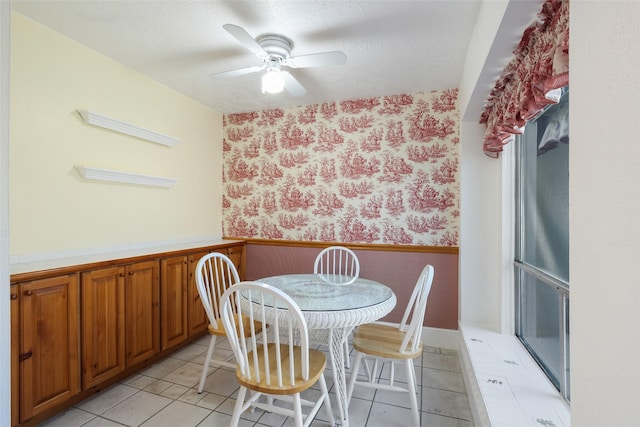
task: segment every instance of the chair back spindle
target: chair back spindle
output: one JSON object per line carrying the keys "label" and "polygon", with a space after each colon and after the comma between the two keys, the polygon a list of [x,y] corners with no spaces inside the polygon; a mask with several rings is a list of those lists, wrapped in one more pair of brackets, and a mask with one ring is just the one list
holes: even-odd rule
{"label": "chair back spindle", "polygon": [[356,254],[350,249],[342,246],[332,246],[324,249],[317,255],[314,264],[314,273],[325,276],[330,282],[338,284],[348,284],[353,282],[359,277],[360,269],[359,261]]}
{"label": "chair back spindle", "polygon": [[[221,304],[222,321],[242,374],[249,379],[258,383],[264,382],[268,386],[273,386],[275,381],[278,387],[297,385],[296,372],[300,373],[301,380],[306,381],[309,377],[308,355],[309,349],[306,321],[297,305],[290,297],[277,289],[259,282],[239,282],[226,291]],[[261,324],[269,325],[269,329],[262,334],[261,342],[257,338],[258,334],[255,330],[256,319]],[[230,336],[229,331],[233,326],[233,318],[237,313],[238,327]],[[295,357],[295,351],[302,353],[300,358]],[[248,330],[247,337],[242,336],[243,330]]]}

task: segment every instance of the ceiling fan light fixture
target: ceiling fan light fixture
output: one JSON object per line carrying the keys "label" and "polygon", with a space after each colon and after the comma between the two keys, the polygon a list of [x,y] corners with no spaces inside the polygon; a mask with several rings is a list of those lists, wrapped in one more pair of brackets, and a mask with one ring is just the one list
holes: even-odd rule
{"label": "ceiling fan light fixture", "polygon": [[278,93],[282,91],[284,87],[284,79],[281,73],[279,68],[273,67],[268,67],[265,73],[262,77],[262,93]]}

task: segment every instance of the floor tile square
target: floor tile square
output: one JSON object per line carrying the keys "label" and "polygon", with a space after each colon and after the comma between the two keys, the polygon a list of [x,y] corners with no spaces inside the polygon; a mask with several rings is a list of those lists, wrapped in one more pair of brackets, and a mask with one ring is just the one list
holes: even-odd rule
{"label": "floor tile square", "polygon": [[84,426],[82,427],[122,427],[122,424],[100,417],[96,417],[87,423],[82,425]]}
{"label": "floor tile square", "polygon": [[156,394],[161,394],[167,389],[173,385],[173,383],[168,381],[160,380],[155,380],[155,381],[144,388],[145,391]]}
{"label": "floor tile square", "polygon": [[425,412],[466,420],[472,420],[471,410],[469,404],[468,398],[466,394],[453,392],[444,390],[434,389],[427,387],[422,387],[422,403],[421,410]]}
{"label": "floor tile square", "polygon": [[450,371],[455,372],[461,372],[458,357],[453,355],[446,355],[433,353],[423,352],[422,363],[423,368],[425,367],[438,369]]}
{"label": "floor tile square", "polygon": [[[232,416],[230,415],[218,412],[213,412],[200,423],[198,427],[214,427],[229,426]],[[245,420],[241,418],[239,422],[239,427],[251,427],[255,426],[260,427],[260,425],[256,425],[254,421]]]}
{"label": "floor tile square", "polygon": [[239,384],[238,384],[235,372],[223,369],[217,369],[207,377],[203,390],[212,393],[225,396],[230,396],[239,389]]}
{"label": "floor tile square", "polygon": [[[349,407],[349,420],[351,425],[358,426],[366,426],[373,402],[370,400],[361,399],[353,397],[350,402]],[[339,410],[334,396],[332,396],[332,401],[331,401],[334,413],[334,417],[338,418]]]}
{"label": "floor tile square", "polygon": [[192,404],[197,404],[201,400],[209,394],[205,392],[198,393],[197,388],[191,388],[187,390],[187,391],[177,398],[177,400],[187,403]]}
{"label": "floor tile square", "polygon": [[120,382],[122,384],[137,388],[138,389],[143,389],[147,386],[155,381],[155,378],[140,374],[135,374],[131,376]]}
{"label": "floor tile square", "polygon": [[472,421],[442,416],[425,412],[421,412],[421,426],[438,427],[475,427]]}
{"label": "floor tile square", "polygon": [[411,424],[411,413],[409,409],[377,402],[374,402],[371,408],[370,414],[367,423],[367,427],[406,427]]}
{"label": "floor tile square", "polygon": [[171,404],[172,400],[167,398],[143,391],[139,392],[104,412],[102,416],[110,420],[115,421],[128,426],[138,426],[140,425],[167,405]]}
{"label": "floor tile square", "polygon": [[84,401],[77,405],[78,408],[94,414],[99,415],[138,392],[138,389],[124,385],[117,384]]}
{"label": "floor tile square", "polygon": [[192,387],[199,383],[202,371],[202,365],[190,362],[188,362],[162,377],[162,380],[169,382],[180,384],[188,387]]}
{"label": "floor tile square", "polygon": [[206,355],[208,348],[208,344],[205,346],[195,344],[191,344],[186,346],[172,354],[171,357],[177,359],[185,361],[192,361],[196,357],[204,353]]}
{"label": "floor tile square", "polygon": [[[202,397],[198,400],[196,404],[203,407],[208,409],[220,411],[220,405],[228,399],[228,398],[224,396],[206,392],[203,391],[203,393],[197,395]],[[235,398],[230,400],[235,403]],[[227,413],[231,414],[232,410]]]}
{"label": "floor tile square", "polygon": [[427,387],[434,388],[462,393],[466,393],[463,377],[461,373],[429,368],[422,368],[422,385]]}
{"label": "floor tile square", "polygon": [[165,397],[175,400],[187,392],[191,388],[181,385],[177,384],[173,384],[168,388],[161,393],[160,394]]}
{"label": "floor tile square", "polygon": [[63,412],[41,424],[41,427],[75,427],[84,426],[87,422],[96,417],[96,415],[77,408],[71,408]]}
{"label": "floor tile square", "polygon": [[177,401],[173,401],[172,403],[166,406],[159,412],[145,422],[142,426],[155,427],[174,427],[178,426],[183,427],[194,427],[199,425],[201,421],[205,419],[211,412],[210,410],[185,403]]}
{"label": "floor tile square", "polygon": [[139,373],[153,378],[159,379],[187,363],[185,361],[171,357],[168,357],[140,371]]}

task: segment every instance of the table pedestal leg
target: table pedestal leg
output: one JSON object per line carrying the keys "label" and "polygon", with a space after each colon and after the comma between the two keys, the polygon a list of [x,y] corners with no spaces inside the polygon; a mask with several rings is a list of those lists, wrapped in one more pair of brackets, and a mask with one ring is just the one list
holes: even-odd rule
{"label": "table pedestal leg", "polygon": [[334,328],[329,331],[329,345],[331,357],[330,356],[333,371],[336,394],[340,416],[339,424],[343,427],[349,427],[346,379],[344,357],[344,342],[348,337],[351,328]]}

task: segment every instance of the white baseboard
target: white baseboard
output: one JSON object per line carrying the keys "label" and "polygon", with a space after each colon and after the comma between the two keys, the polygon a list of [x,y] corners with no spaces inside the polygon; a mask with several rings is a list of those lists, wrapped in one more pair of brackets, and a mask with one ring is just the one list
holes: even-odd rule
{"label": "white baseboard", "polygon": [[458,350],[459,344],[459,332],[455,330],[441,329],[429,327],[424,327],[423,330],[422,340],[424,345],[449,349]]}

